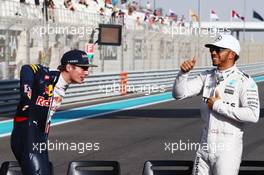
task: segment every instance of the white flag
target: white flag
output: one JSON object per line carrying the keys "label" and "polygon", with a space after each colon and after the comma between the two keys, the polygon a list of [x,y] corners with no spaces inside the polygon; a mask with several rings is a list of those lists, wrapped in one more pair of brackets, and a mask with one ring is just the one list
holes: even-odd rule
{"label": "white flag", "polygon": [[211,10],[210,13],[210,19],[213,19],[218,20],[219,19],[218,16],[214,10]]}

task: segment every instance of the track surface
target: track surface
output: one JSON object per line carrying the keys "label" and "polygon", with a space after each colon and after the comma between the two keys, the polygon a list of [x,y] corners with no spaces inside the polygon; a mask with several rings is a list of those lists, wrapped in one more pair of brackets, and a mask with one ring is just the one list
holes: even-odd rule
{"label": "track surface", "polygon": [[[122,175],[138,175],[142,174],[143,165],[146,160],[154,159],[163,160],[173,159],[182,160],[194,160],[195,151],[182,151],[178,150],[173,153],[170,151],[165,151],[165,143],[180,143],[180,141],[188,143],[195,142],[199,142],[202,126],[202,122],[200,118],[199,109],[200,97],[195,97],[181,101],[171,101],[141,108],[120,112],[90,119],[86,119],[62,125],[56,126],[51,129],[50,141],[54,143],[64,142],[69,144],[74,143],[99,143],[99,151],[92,150],[82,153],[78,153],[78,151],[67,151],[59,150],[49,151],[50,158],[54,165],[55,175],[65,175],[67,171],[68,163],[73,160],[115,160],[120,162]],[[258,84],[259,88],[261,107],[261,118],[257,124],[250,124],[246,126],[244,137],[244,146],[243,159],[248,160],[264,160],[264,138],[263,134],[264,118],[264,109],[263,105],[264,101],[264,82]],[[5,137],[0,139],[0,163],[6,160],[14,160],[9,143],[10,137]],[[80,146],[79,152],[82,150]],[[96,146],[91,149],[96,149]]]}

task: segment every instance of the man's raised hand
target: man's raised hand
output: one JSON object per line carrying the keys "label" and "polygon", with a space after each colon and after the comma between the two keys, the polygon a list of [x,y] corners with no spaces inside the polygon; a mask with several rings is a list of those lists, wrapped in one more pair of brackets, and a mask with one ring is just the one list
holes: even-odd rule
{"label": "man's raised hand", "polygon": [[183,73],[186,73],[193,69],[196,63],[196,57],[195,56],[191,59],[189,59],[185,61],[181,64],[180,68]]}

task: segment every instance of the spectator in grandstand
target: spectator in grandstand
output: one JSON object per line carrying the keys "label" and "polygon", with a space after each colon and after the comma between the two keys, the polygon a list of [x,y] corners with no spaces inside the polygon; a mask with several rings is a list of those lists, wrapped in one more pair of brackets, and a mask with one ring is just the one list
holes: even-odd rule
{"label": "spectator in grandstand", "polygon": [[88,2],[87,4],[86,0],[79,0],[79,4],[86,5],[84,6],[88,7]]}
{"label": "spectator in grandstand", "polygon": [[113,24],[116,23],[116,19],[118,15],[118,12],[116,8],[113,8],[112,11],[111,18],[110,22]]}
{"label": "spectator in grandstand", "polygon": [[183,26],[184,28],[185,24],[185,18],[183,14],[181,17],[179,17],[178,21],[176,21],[178,26]]}
{"label": "spectator in grandstand", "polygon": [[20,3],[25,3],[25,0],[20,0]]}
{"label": "spectator in grandstand", "polygon": [[104,8],[100,8],[99,12],[100,14],[100,16],[104,16],[104,12],[105,12]]}
{"label": "spectator in grandstand", "polygon": [[121,9],[118,11],[118,15],[121,19],[122,18],[126,15],[125,14]]}
{"label": "spectator in grandstand", "polygon": [[105,9],[101,7],[99,11],[100,16],[100,20],[103,24],[104,23],[109,19],[106,19],[105,13]]}
{"label": "spectator in grandstand", "polygon": [[147,10],[151,10],[151,5],[149,1],[147,1],[146,8]]}
{"label": "spectator in grandstand", "polygon": [[172,26],[177,22],[178,22],[178,16],[177,15],[175,16],[168,16],[169,25]]}
{"label": "spectator in grandstand", "polygon": [[48,0],[48,2],[47,3],[49,8],[54,9],[55,8],[55,4],[54,4],[53,0]]}
{"label": "spectator in grandstand", "polygon": [[50,126],[52,116],[61,103],[69,84],[76,83],[83,83],[85,78],[88,74],[89,67],[96,67],[96,65],[92,65],[85,52],[80,50],[71,50],[63,55],[61,59],[61,65],[57,67],[59,71],[52,71],[48,68],[39,64],[23,65],[20,74],[20,100],[14,118],[14,126],[11,137],[11,147],[13,152],[21,167],[23,175],[50,175],[49,166],[49,160],[47,146],[47,142]]}
{"label": "spectator in grandstand", "polygon": [[138,15],[136,18],[136,24],[139,25],[140,25],[140,17]]}
{"label": "spectator in grandstand", "polygon": [[166,15],[167,18],[170,26],[171,26],[178,21],[178,15],[176,15],[174,11],[170,10],[169,11],[168,15]]}
{"label": "spectator in grandstand", "polygon": [[144,21],[147,21],[149,19],[150,15],[148,12],[146,13],[145,14]]}
{"label": "spectator in grandstand", "polygon": [[134,10],[134,11],[138,9],[138,2],[134,1],[131,1],[133,2],[129,5],[133,6]]}
{"label": "spectator in grandstand", "polygon": [[28,1],[24,0],[20,0],[20,8],[17,8],[17,13],[16,11],[15,15],[20,16],[26,16],[28,13],[28,11],[27,11],[25,6],[30,4],[31,3],[27,0]]}
{"label": "spectator in grandstand", "polygon": [[125,17],[125,13],[121,10],[119,10],[118,15],[118,23],[124,25],[125,23],[125,19],[124,21]]}
{"label": "spectator in grandstand", "polygon": [[135,7],[133,5],[129,5],[128,8],[128,15],[131,16],[135,10]]}
{"label": "spectator in grandstand", "polygon": [[36,6],[40,5],[40,4],[39,0],[35,0],[35,4]]}
{"label": "spectator in grandstand", "polygon": [[153,24],[155,23],[155,17],[154,16],[150,16],[146,21],[148,28],[151,29],[153,28]]}
{"label": "spectator in grandstand", "polygon": [[40,4],[39,0],[20,0],[20,3],[29,4],[34,4],[34,2],[36,6],[40,5]]}
{"label": "spectator in grandstand", "polygon": [[64,0],[64,6],[68,9],[72,11],[74,11],[75,10],[73,5],[71,1],[72,0]]}
{"label": "spectator in grandstand", "polygon": [[47,4],[48,8],[49,19],[51,19],[54,23],[55,21],[55,5],[53,1],[54,0],[48,0]]}
{"label": "spectator in grandstand", "polygon": [[112,1],[110,0],[106,0],[104,1],[105,3],[105,8],[112,9],[113,8],[112,5]]}
{"label": "spectator in grandstand", "polygon": [[151,25],[155,23],[156,21],[156,17],[155,16],[151,16],[149,19],[149,25]]}
{"label": "spectator in grandstand", "polygon": [[163,17],[159,17],[159,21],[161,24],[165,24],[165,19]]}
{"label": "spectator in grandstand", "polygon": [[155,9],[153,13],[154,16],[158,16],[157,10]]}

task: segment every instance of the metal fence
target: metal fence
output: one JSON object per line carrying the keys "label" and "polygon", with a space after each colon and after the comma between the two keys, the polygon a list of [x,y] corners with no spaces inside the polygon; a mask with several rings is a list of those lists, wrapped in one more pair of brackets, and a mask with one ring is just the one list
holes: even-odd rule
{"label": "metal fence", "polygon": [[7,80],[3,81],[4,80],[0,81],[0,117],[4,117],[9,115],[10,113],[12,114],[15,110],[18,103],[19,97],[20,99],[19,88],[19,81],[17,80]]}
{"label": "metal fence", "polygon": [[[171,89],[178,70],[166,70],[144,71],[136,71],[126,72],[111,74],[104,74],[92,75],[87,78],[83,84],[79,84],[71,85],[67,91],[65,98],[63,100],[63,105],[83,103],[92,100],[96,99],[96,100],[105,98],[110,97],[126,95],[130,94],[145,95],[150,95],[154,93],[161,93],[167,91]],[[10,81],[0,81],[0,117],[13,115],[13,111],[14,112],[19,99],[19,80],[14,80]],[[240,69],[248,73],[252,76],[264,75],[264,71],[263,69],[264,63],[260,64],[253,64],[240,66]],[[206,69],[209,69],[209,67],[204,67],[193,70],[191,75],[195,75]]]}

